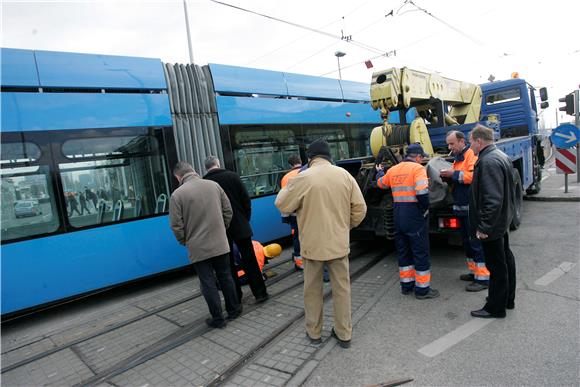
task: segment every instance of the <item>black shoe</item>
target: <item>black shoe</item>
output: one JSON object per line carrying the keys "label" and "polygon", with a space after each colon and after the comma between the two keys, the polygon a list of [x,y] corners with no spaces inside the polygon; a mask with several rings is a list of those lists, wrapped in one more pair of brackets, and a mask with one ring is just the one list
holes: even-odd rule
{"label": "black shoe", "polygon": [[484,309],[480,309],[480,310],[471,311],[471,316],[479,318],[504,318],[506,317],[505,312],[503,314],[499,314],[495,313],[493,314]]}
{"label": "black shoe", "polygon": [[475,281],[475,279],[474,274],[468,273],[470,274],[464,274],[460,275],[460,280],[464,281],[468,281],[471,282]]}
{"label": "black shoe", "polygon": [[239,317],[242,313],[242,308],[240,304],[239,310],[237,312],[233,313],[228,313],[226,320],[228,320],[230,321],[235,319]]}
{"label": "black shoe", "polygon": [[414,289],[413,288],[407,289],[402,288],[401,291],[402,294],[404,295],[408,295],[413,293],[414,291]]}
{"label": "black shoe", "polygon": [[466,286],[466,291],[471,292],[478,292],[489,288],[487,284],[475,281],[467,285]]}
{"label": "black shoe", "polygon": [[268,300],[269,298],[269,294],[267,293],[261,296],[257,297],[256,298],[256,304],[259,304],[264,302]]}
{"label": "black shoe", "polygon": [[[515,303],[513,302],[508,302],[506,306],[506,309],[511,310],[515,309]],[[489,297],[486,297],[486,302],[489,301]]]}
{"label": "black shoe", "polygon": [[205,321],[208,326],[214,328],[218,328],[222,329],[226,327],[227,323],[225,320],[224,320],[220,322],[216,322],[213,318],[209,318],[205,320]]}
{"label": "black shoe", "polygon": [[420,294],[415,294],[416,299],[421,299],[419,300],[427,299],[431,299],[439,297],[440,294],[438,290],[430,288],[428,292],[427,293],[422,295]]}
{"label": "black shoe", "polygon": [[332,328],[331,332],[331,336],[335,338],[336,339],[339,346],[345,349],[350,348],[351,344],[351,340],[341,340],[336,334],[334,330],[334,328]]}
{"label": "black shoe", "polygon": [[309,340],[311,344],[317,345],[322,343],[322,338],[315,339],[311,337],[310,337],[308,333],[306,333],[306,335]]}

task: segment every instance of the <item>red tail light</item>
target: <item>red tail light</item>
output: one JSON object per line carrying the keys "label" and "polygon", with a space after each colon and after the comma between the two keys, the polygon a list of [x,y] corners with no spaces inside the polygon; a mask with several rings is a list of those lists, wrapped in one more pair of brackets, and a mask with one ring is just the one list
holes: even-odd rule
{"label": "red tail light", "polygon": [[461,227],[460,220],[457,218],[439,218],[439,228],[455,229],[459,229]]}

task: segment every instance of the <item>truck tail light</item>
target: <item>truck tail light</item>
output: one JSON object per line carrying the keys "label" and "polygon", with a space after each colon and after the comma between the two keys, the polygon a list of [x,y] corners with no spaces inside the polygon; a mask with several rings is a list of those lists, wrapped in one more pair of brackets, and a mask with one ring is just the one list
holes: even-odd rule
{"label": "truck tail light", "polygon": [[460,221],[458,218],[452,217],[450,218],[439,218],[439,228],[454,229],[459,229],[461,226]]}

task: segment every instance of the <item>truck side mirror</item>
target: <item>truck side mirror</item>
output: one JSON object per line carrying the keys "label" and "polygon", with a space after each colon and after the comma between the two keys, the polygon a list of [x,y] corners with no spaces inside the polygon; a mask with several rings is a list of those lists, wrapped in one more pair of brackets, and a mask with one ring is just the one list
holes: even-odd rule
{"label": "truck side mirror", "polygon": [[[542,102],[544,102],[548,100],[548,95],[547,88],[545,87],[541,87],[539,91],[540,91],[540,98]],[[542,103],[542,108],[544,108],[543,105]]]}
{"label": "truck side mirror", "polygon": [[547,109],[545,108],[549,107],[549,102],[547,101],[543,101],[545,102],[542,102],[540,106],[542,110],[543,109]]}

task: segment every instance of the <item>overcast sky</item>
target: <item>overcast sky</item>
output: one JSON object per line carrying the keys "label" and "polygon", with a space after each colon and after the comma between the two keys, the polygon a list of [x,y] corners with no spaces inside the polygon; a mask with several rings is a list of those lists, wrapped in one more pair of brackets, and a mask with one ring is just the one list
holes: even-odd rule
{"label": "overcast sky", "polygon": [[[338,36],[352,36],[352,43],[214,3],[209,0],[187,0],[195,64],[220,63],[338,78],[336,50],[347,53],[341,60],[342,78],[369,83],[373,71],[385,68],[406,66],[420,70],[438,72],[446,77],[483,84],[492,73],[497,80],[506,79],[515,71],[536,87],[549,87],[551,108],[543,114],[549,126],[555,124],[558,98],[578,87],[580,83],[580,43],[579,30],[580,0],[554,0],[547,2],[532,2],[501,0],[470,1],[462,0],[414,1],[414,5],[403,0],[362,0],[356,1],[334,0],[224,0],[224,2]],[[188,63],[189,59],[183,4],[182,0],[153,1],[145,0],[1,1],[2,7],[2,47],[152,57],[159,58],[165,62]],[[363,62],[372,58],[374,69],[367,69]],[[380,54],[393,51],[397,54],[386,57]]]}

